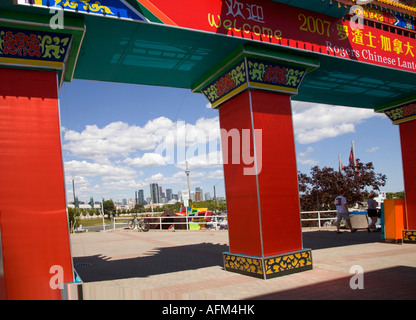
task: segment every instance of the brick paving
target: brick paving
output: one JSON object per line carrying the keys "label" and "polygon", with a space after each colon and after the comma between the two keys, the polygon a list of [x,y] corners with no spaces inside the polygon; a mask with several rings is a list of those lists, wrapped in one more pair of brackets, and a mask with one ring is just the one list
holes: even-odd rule
{"label": "brick paving", "polygon": [[[380,242],[380,233],[369,233],[362,231],[351,233],[336,234],[333,229],[325,229],[317,230],[309,229],[303,231],[303,247],[312,249],[313,270],[265,280],[225,271],[223,267],[222,252],[228,251],[228,231],[150,231],[146,233],[140,233],[136,230],[120,230],[71,234],[72,253],[75,267],[83,282],[83,299],[196,300],[269,300],[303,299],[316,300],[340,299],[359,300],[374,299],[403,300],[416,299],[416,244],[389,244]],[[355,264],[362,268],[364,289],[351,289],[350,282],[355,273],[349,271]]]}

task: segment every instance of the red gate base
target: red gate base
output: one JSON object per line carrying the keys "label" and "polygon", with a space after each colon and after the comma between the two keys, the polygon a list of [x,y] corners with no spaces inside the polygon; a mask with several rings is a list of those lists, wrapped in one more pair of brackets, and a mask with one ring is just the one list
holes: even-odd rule
{"label": "red gate base", "polygon": [[229,271],[264,279],[268,279],[312,269],[312,257],[310,249],[305,249],[273,256],[263,257],[252,256],[227,252],[223,252],[224,264],[224,269]]}
{"label": "red gate base", "polygon": [[416,244],[416,230],[403,230],[403,243],[411,243]]}

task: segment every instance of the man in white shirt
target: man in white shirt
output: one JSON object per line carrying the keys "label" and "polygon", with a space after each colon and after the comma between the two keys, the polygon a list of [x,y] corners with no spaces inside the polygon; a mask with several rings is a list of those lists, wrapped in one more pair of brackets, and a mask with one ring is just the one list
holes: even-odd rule
{"label": "man in white shirt", "polygon": [[352,229],[351,221],[350,220],[349,211],[347,207],[347,201],[345,197],[343,196],[344,192],[344,190],[342,189],[339,191],[340,195],[336,197],[334,202],[336,206],[337,212],[337,220],[336,225],[337,229],[337,233],[341,233],[339,230],[340,226],[340,222],[343,217],[348,227],[351,231],[351,232],[355,232],[356,230],[357,229]]}

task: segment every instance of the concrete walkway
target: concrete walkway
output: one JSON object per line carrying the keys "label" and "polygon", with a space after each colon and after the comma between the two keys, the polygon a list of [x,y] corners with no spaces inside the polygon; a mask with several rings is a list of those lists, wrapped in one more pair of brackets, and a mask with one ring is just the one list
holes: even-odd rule
{"label": "concrete walkway", "polygon": [[[416,299],[416,244],[389,244],[380,242],[380,233],[370,233],[366,231],[338,234],[332,229],[304,230],[303,235],[304,248],[312,248],[313,270],[267,280],[263,280],[226,271],[223,270],[222,252],[228,251],[228,231],[151,231],[144,233],[133,230],[120,230],[71,234],[72,253],[75,267],[83,282],[83,299],[100,299],[181,300],[308,299],[350,299],[354,300],[373,299]],[[363,270],[363,282],[358,282],[354,267]],[[354,285],[363,284],[363,289],[351,289],[350,282]]]}

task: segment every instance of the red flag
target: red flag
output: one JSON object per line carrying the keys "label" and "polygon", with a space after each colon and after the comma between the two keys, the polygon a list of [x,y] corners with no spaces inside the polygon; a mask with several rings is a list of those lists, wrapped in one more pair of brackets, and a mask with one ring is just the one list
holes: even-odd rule
{"label": "red flag", "polygon": [[358,171],[357,164],[355,154],[354,141],[352,141],[351,152],[350,150],[349,161],[350,165],[353,167],[356,174],[359,174],[359,169]]}
{"label": "red flag", "polygon": [[342,171],[343,169],[344,171],[344,167],[341,160],[341,155],[339,155],[339,172],[341,175]]}
{"label": "red flag", "polygon": [[356,163],[355,157],[354,154],[353,149],[352,147],[350,153],[349,157],[349,161],[350,165],[354,167],[355,169]]}

